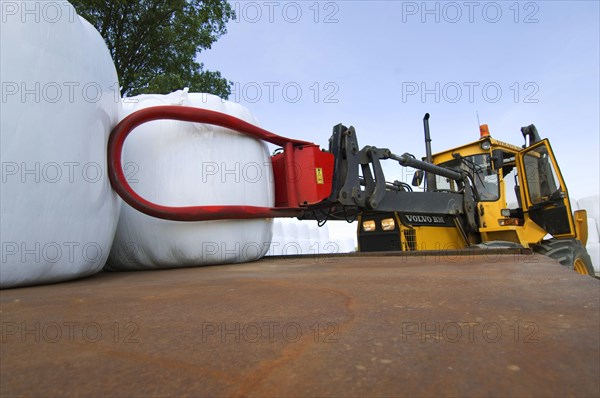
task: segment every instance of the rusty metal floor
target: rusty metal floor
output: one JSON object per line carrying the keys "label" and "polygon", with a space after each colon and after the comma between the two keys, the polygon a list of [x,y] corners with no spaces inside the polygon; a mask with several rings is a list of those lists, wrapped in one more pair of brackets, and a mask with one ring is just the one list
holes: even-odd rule
{"label": "rusty metal floor", "polygon": [[504,255],[500,257],[399,256],[266,258],[256,263],[175,270],[100,274],[92,278],[54,285],[0,291],[2,332],[0,364],[0,395],[5,396],[291,396],[477,396],[600,396],[600,280],[576,274],[541,256]]}

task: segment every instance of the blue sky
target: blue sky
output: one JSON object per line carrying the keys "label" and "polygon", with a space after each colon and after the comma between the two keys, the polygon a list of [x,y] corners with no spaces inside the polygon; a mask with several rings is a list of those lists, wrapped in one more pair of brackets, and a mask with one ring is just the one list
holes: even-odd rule
{"label": "blue sky", "polygon": [[[220,70],[226,78],[235,82],[231,99],[247,106],[265,128],[279,134],[312,141],[326,147],[332,126],[339,122],[356,127],[360,145],[388,147],[395,153],[411,152],[418,157],[424,155],[422,121],[425,111],[430,113],[434,153],[478,138],[477,112],[481,123],[489,124],[492,136],[501,140],[522,145],[520,127],[534,123],[542,136],[550,139],[571,193],[576,198],[598,194],[600,175],[599,5],[597,1],[482,2],[322,1],[281,2],[277,1],[231,1],[239,20],[228,23],[228,33],[198,57],[208,70]],[[405,179],[399,166],[386,167],[390,179]]]}

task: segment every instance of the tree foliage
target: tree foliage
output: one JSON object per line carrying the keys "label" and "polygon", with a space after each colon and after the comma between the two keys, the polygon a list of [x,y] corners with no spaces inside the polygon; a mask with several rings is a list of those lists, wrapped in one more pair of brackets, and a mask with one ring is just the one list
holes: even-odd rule
{"label": "tree foliage", "polygon": [[226,33],[226,23],[236,16],[226,0],[70,0],[78,13],[96,27],[106,42],[114,61],[119,77],[123,95],[135,95],[143,93],[155,93],[164,94],[187,86],[191,91],[212,93],[226,99],[229,95],[231,83],[221,76],[220,72],[204,70],[204,65],[195,59],[202,50],[210,49],[212,44],[221,36]]}

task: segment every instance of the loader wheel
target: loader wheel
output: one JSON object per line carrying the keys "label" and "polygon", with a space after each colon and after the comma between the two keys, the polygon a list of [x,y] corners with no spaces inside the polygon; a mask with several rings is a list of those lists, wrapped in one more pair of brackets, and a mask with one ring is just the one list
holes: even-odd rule
{"label": "loader wheel", "polygon": [[579,240],[571,239],[564,239],[560,240],[554,239],[543,241],[539,244],[534,246],[533,249],[536,253],[542,254],[557,260],[564,266],[575,271],[580,274],[593,276],[595,275],[590,256]]}

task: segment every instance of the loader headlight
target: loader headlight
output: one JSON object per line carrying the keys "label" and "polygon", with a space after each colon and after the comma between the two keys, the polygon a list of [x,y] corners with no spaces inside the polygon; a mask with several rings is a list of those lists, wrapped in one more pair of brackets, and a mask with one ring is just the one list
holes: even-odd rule
{"label": "loader headlight", "polygon": [[390,231],[395,229],[395,220],[392,218],[386,218],[381,221],[381,226],[384,231]]}
{"label": "loader headlight", "polygon": [[480,144],[481,149],[486,151],[490,149],[491,148],[491,144],[488,140],[484,141]]}
{"label": "loader headlight", "polygon": [[501,209],[501,215],[504,217],[510,217],[511,213],[510,214],[510,209]]}
{"label": "loader headlight", "polygon": [[375,221],[371,220],[367,220],[369,221],[363,221],[362,225],[363,231],[368,232],[370,232],[375,231],[376,227]]}

